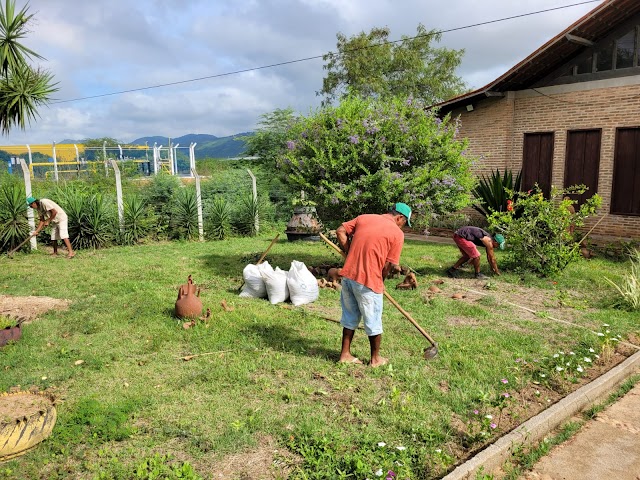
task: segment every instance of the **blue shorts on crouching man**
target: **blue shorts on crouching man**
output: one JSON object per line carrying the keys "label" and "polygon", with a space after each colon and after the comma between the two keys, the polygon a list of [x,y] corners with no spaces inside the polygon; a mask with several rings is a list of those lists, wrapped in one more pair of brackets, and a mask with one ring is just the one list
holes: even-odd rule
{"label": "blue shorts on crouching man", "polygon": [[382,322],[383,298],[383,294],[377,293],[367,287],[347,278],[342,278],[341,302],[342,310],[341,325],[346,328],[355,331],[359,324],[361,318],[363,317],[365,333],[369,336],[375,336],[383,333]]}

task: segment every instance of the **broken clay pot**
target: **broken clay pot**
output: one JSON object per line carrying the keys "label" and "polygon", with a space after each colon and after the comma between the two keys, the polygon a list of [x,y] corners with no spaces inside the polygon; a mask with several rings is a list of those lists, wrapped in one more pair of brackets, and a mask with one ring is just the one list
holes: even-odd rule
{"label": "broken clay pot", "polygon": [[190,276],[189,274],[187,282],[179,287],[178,296],[175,306],[175,315],[180,318],[198,318],[202,313],[202,302],[199,297],[200,291],[193,282],[191,274]]}

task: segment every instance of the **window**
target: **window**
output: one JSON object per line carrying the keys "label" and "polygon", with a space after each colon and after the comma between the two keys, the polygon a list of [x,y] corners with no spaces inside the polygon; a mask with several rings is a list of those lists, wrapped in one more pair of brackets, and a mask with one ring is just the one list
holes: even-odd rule
{"label": "window", "polygon": [[606,45],[602,47],[597,51],[596,56],[596,71],[607,71],[613,69],[613,42],[611,42]]}
{"label": "window", "polygon": [[614,166],[610,213],[614,214],[633,215],[640,215],[640,128],[619,128],[616,133],[616,140],[614,158]]}
{"label": "window", "polygon": [[635,35],[635,28],[616,41],[616,69],[634,67]]}
{"label": "window", "polygon": [[577,65],[577,74],[590,73],[592,72],[593,59],[593,55],[590,55],[587,57],[579,63]]}

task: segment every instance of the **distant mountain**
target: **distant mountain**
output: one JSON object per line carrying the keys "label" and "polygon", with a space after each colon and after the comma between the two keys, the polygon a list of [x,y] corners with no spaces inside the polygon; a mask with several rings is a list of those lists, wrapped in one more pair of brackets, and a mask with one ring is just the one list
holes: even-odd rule
{"label": "distant mountain", "polygon": [[[253,135],[253,132],[243,132],[231,136],[223,137],[217,137],[213,135],[205,134],[189,134],[179,137],[171,138],[172,145],[180,144],[180,147],[188,147],[192,143],[196,143],[195,151],[197,159],[212,158],[230,158],[242,156],[246,149],[246,143],[239,137]],[[145,143],[151,148],[155,143],[159,146],[168,146],[169,138],[161,136],[149,136],[139,138],[131,142],[132,145],[145,145]],[[82,144],[83,140],[76,140],[66,139],[56,143],[59,144]]]}
{"label": "distant mountain", "polygon": [[[246,132],[224,137],[217,137],[213,135],[203,134],[189,134],[171,139],[172,144],[180,144],[181,147],[187,147],[192,143],[196,142],[195,152],[197,158],[226,158],[242,156],[246,148],[246,144],[240,137],[254,134],[251,132]],[[155,142],[158,145],[168,146],[169,141],[169,137],[154,136],[138,138],[130,143],[138,146],[146,144],[152,147]]]}

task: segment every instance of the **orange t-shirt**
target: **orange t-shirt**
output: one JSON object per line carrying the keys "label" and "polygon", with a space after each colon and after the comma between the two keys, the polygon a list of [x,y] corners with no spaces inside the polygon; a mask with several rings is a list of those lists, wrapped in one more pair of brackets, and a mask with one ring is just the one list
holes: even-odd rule
{"label": "orange t-shirt", "polygon": [[404,234],[395,222],[392,215],[364,214],[342,224],[348,236],[352,237],[347,257],[341,275],[366,286],[377,293],[384,293],[384,282],[382,276],[382,271],[386,261],[398,266],[404,240]]}

